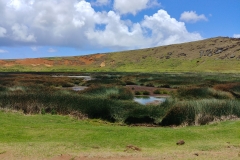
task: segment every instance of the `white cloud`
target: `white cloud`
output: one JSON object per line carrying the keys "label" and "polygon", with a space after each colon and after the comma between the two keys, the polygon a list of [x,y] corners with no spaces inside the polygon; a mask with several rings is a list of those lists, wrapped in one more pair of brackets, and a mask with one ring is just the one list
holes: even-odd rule
{"label": "white cloud", "polygon": [[8,4],[9,7],[13,7],[15,9],[19,9],[21,6],[21,1],[19,0],[10,0]]}
{"label": "white cloud", "polygon": [[202,39],[201,35],[197,33],[189,33],[186,28],[184,22],[179,22],[175,19],[170,17],[167,12],[163,10],[159,10],[158,12],[152,16],[145,16],[144,20],[140,23],[135,23],[129,24],[124,22],[120,20],[120,16],[115,13],[116,12],[110,11],[108,14],[108,22],[105,30],[101,31],[97,30],[93,30],[87,33],[88,39],[89,39],[96,44],[98,44],[101,46],[109,46],[123,48],[141,48],[153,46],[164,45],[190,41]]}
{"label": "white cloud", "polygon": [[51,53],[57,52],[58,51],[52,48],[50,48],[49,47],[48,52]]}
{"label": "white cloud", "polygon": [[234,33],[233,38],[240,38],[240,34],[235,34]]}
{"label": "white cloud", "polygon": [[[88,49],[96,49],[104,47],[123,50],[148,47],[196,40],[202,39],[201,35],[197,33],[192,33],[188,32],[183,22],[180,22],[173,18],[164,10],[160,10],[156,13],[152,15],[146,15],[142,21],[134,22],[129,19],[124,21],[122,18],[122,13],[136,13],[141,10],[150,7],[160,5],[156,0],[129,0],[124,4],[121,3],[123,8],[117,11],[96,11],[89,2],[82,0],[69,0],[65,1],[61,0],[53,0],[55,1],[43,0],[39,1],[35,0],[19,0],[19,4],[14,0],[9,3],[9,0],[0,0],[0,13],[1,17],[0,40],[0,46],[21,45],[36,46],[57,46],[72,47]],[[51,48],[50,47],[49,52],[55,52],[57,51]],[[129,5],[134,8],[125,8]],[[107,1],[101,1],[102,4]]]}
{"label": "white cloud", "polygon": [[119,15],[112,11],[109,11],[107,15],[107,23],[105,29],[106,30],[92,30],[88,32],[87,31],[87,36],[94,44],[98,44],[101,46],[111,47],[120,48],[130,48],[145,47],[149,44],[143,35],[141,25],[138,23],[133,24],[129,25],[124,22],[126,21],[121,21]]}
{"label": "white cloud", "polygon": [[34,52],[38,50],[38,47],[32,46],[34,47],[30,47],[33,52],[34,50]]}
{"label": "white cloud", "polygon": [[95,6],[102,6],[109,5],[111,2],[111,0],[97,0],[91,3],[91,4]]}
{"label": "white cloud", "polygon": [[144,9],[151,7],[157,6],[161,5],[156,1],[158,0],[115,0],[114,3],[114,9],[118,11],[121,14],[125,14],[130,13],[134,15],[136,15],[136,13]]}
{"label": "white cloud", "polygon": [[159,45],[163,45],[175,43],[179,43],[184,42],[197,40],[202,39],[201,35],[197,33],[189,33],[186,28],[184,23],[183,22],[179,22],[175,19],[170,17],[170,16],[167,12],[163,10],[160,10],[152,16],[145,16],[145,18],[143,22],[142,21],[142,26],[148,28],[152,32],[151,37],[150,36],[153,45],[155,46]]}
{"label": "white cloud", "polygon": [[0,49],[0,53],[7,53],[8,51]]}
{"label": "white cloud", "polygon": [[0,28],[0,37],[5,37],[5,35],[7,32],[5,28],[1,27]]}
{"label": "white cloud", "polygon": [[199,15],[194,11],[186,11],[182,13],[180,19],[182,21],[187,22],[194,23],[198,21],[208,21],[208,20],[205,16],[204,14]]}
{"label": "white cloud", "polygon": [[159,0],[149,0],[147,6],[148,4],[148,8],[156,7],[160,7],[161,5],[162,4],[157,1]]}
{"label": "white cloud", "polygon": [[36,40],[34,35],[32,34],[28,34],[28,28],[24,25],[14,24],[11,29],[12,29],[13,36],[14,36],[13,38],[18,41],[27,42],[35,42]]}

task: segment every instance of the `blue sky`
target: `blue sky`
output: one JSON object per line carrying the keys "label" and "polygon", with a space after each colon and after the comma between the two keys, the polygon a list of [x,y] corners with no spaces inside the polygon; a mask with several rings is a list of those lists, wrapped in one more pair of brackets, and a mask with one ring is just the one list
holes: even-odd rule
{"label": "blue sky", "polygon": [[74,56],[91,54],[144,48],[193,41],[220,36],[224,36],[240,38],[240,24],[239,22],[240,12],[239,8],[240,4],[240,0],[200,0],[196,1],[190,0],[102,0],[57,0],[53,1],[45,0],[0,0],[0,59],[33,58],[39,57]]}

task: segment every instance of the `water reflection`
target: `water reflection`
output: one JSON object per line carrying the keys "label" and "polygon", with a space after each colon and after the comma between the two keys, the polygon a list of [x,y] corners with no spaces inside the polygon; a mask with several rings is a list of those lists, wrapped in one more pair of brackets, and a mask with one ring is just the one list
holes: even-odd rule
{"label": "water reflection", "polygon": [[159,104],[165,101],[167,99],[164,97],[159,97],[145,96],[139,96],[141,97],[136,97],[135,96],[134,101],[144,105],[151,104]]}
{"label": "water reflection", "polygon": [[81,91],[87,89],[89,87],[80,86],[77,86],[70,88],[75,91]]}

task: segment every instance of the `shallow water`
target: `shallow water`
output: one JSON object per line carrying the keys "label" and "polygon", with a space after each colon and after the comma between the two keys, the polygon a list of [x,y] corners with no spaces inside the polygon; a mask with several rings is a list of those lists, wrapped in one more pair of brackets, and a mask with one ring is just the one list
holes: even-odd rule
{"label": "shallow water", "polygon": [[159,104],[165,101],[167,99],[164,97],[160,97],[146,96],[139,96],[141,97],[136,97],[135,96],[134,101],[144,105],[152,103],[157,104]]}
{"label": "shallow water", "polygon": [[89,81],[92,80],[91,76],[65,76],[61,75],[57,76],[55,75],[51,77],[63,77],[76,78],[81,78],[85,80],[85,81]]}
{"label": "shallow water", "polygon": [[81,91],[87,89],[89,87],[79,86],[74,86],[76,87],[71,87],[72,90],[77,91]]}

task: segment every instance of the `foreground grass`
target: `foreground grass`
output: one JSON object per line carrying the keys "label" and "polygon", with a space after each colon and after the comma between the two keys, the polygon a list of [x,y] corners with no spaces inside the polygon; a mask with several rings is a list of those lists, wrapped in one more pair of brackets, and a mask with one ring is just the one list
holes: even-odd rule
{"label": "foreground grass", "polygon": [[[0,111],[0,155],[10,153],[14,160],[24,157],[37,158],[42,159],[54,157],[61,154],[70,154],[74,156],[82,154],[94,156],[123,155],[125,156],[130,155],[146,157],[165,158],[191,159],[196,157],[193,153],[198,153],[201,158],[208,159],[214,158],[219,159],[223,158],[232,159],[237,159],[240,151],[240,127],[239,129],[240,121],[230,121],[218,123],[206,126],[201,126],[178,128],[161,128],[133,127],[116,125],[97,120],[84,120],[80,121],[67,116],[49,115],[25,115],[18,113],[13,113],[4,111]],[[126,146],[131,144],[140,148],[142,152],[129,151],[125,153]],[[177,146],[176,142],[181,139],[185,140],[186,144],[182,146]]]}

